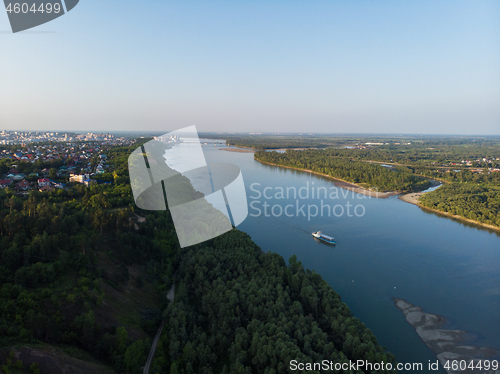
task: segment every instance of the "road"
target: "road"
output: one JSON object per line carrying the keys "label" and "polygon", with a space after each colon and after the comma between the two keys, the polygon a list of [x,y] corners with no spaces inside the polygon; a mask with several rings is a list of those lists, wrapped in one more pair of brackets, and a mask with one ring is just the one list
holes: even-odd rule
{"label": "road", "polygon": [[[152,363],[155,353],[165,322],[163,320],[154,339],[152,345],[148,358],[143,370],[143,374],[149,374],[150,367]],[[168,292],[167,295],[167,299],[172,303],[174,302],[175,290],[175,282],[174,282],[171,288]]]}
{"label": "road", "polygon": [[158,331],[154,339],[146,364],[144,367],[143,373],[145,374],[149,374],[150,367],[153,359],[160,336],[165,323],[163,320]]}

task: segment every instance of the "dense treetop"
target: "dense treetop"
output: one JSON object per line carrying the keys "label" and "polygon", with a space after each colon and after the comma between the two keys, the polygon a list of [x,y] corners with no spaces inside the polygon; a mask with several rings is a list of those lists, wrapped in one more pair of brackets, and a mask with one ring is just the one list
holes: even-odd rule
{"label": "dense treetop", "polygon": [[234,230],[206,244],[183,250],[178,270],[176,302],[168,307],[165,313],[166,325],[153,371],[179,373],[288,373],[291,359],[301,362],[319,362],[326,359],[338,363],[365,359],[370,362],[395,362],[395,357],[379,346],[373,333],[351,313],[335,291],[315,271],[305,270],[294,255],[287,266],[279,254],[262,252],[245,233]]}
{"label": "dense treetop", "polygon": [[272,164],[291,167],[308,170],[357,184],[369,188],[375,188],[381,191],[409,191],[426,188],[430,183],[424,178],[407,173],[403,173],[392,170],[378,164],[369,163],[361,161],[355,161],[346,157],[333,157],[328,150],[304,150],[300,151],[288,150],[283,153],[272,151],[259,151],[255,153],[255,159]]}
{"label": "dense treetop", "polygon": [[422,206],[459,216],[482,223],[498,227],[500,228],[500,188],[487,187],[470,183],[452,183],[444,185],[432,192],[423,195],[419,201]]}

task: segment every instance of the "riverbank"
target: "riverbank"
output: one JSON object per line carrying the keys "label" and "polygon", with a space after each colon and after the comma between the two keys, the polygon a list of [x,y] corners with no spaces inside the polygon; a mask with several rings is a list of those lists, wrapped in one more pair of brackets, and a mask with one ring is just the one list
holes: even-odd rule
{"label": "riverbank", "polygon": [[447,218],[451,218],[476,225],[490,229],[500,232],[500,228],[499,227],[483,223],[478,221],[472,220],[462,216],[456,215],[446,212],[424,206],[419,203],[419,199],[425,192],[420,192],[416,193],[401,194],[398,198],[401,200],[406,202],[417,206],[424,210],[425,210],[441,215],[445,216]]}
{"label": "riverbank", "polygon": [[229,144],[226,142],[225,146],[230,147],[234,147],[240,149],[244,149],[252,151],[255,151],[259,150],[252,147],[248,147],[235,145],[233,144]]}
{"label": "riverbank", "polygon": [[[418,192],[414,192],[410,193],[402,194],[398,197],[401,200],[415,205],[419,205],[418,202],[419,198],[424,194],[433,191],[422,191]],[[431,186],[430,188],[435,187],[437,187],[443,184],[444,182],[437,180],[433,179],[429,179]]]}
{"label": "riverbank", "polygon": [[[447,320],[442,316],[424,312],[422,308],[414,305],[402,299],[394,298],[394,305],[403,313],[407,321],[415,330],[421,339],[437,356],[444,368],[448,361],[450,367],[452,360],[459,362],[463,360],[469,364],[473,359],[476,365],[478,360],[492,359],[498,352],[492,348],[464,345],[469,338],[470,334],[462,330],[452,330],[443,328],[446,324]],[[474,370],[468,370],[460,371],[445,368],[448,374],[457,373],[474,373]]]}
{"label": "riverbank", "polygon": [[490,229],[500,232],[500,228],[499,227],[487,224],[477,221],[473,220],[457,215],[455,215],[435,209],[429,208],[418,203],[414,205],[416,205],[423,209],[423,210],[427,210],[436,214],[445,216],[448,218],[452,218],[461,221],[484,227]]}
{"label": "riverbank", "polygon": [[222,148],[218,150],[220,150],[232,152],[243,153],[254,153],[255,151],[255,150],[243,148]]}
{"label": "riverbank", "polygon": [[367,189],[351,182],[346,181],[338,178],[333,177],[329,175],[320,173],[310,170],[281,165],[270,163],[255,159],[257,161],[263,164],[284,168],[296,170],[306,172],[313,174],[322,176],[333,180],[336,186],[352,191],[356,193],[372,197],[381,198],[382,199],[401,194],[401,191],[395,191],[381,192]]}

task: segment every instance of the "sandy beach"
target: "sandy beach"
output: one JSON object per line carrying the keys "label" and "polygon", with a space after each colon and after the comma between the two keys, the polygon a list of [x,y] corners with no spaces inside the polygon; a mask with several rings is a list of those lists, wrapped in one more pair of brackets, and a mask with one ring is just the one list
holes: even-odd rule
{"label": "sandy beach", "polygon": [[399,197],[399,199],[412,204],[417,205],[418,205],[418,201],[421,195],[422,197],[423,193],[424,192],[419,192],[415,193],[401,194]]}
{"label": "sandy beach", "polygon": [[323,174],[318,173],[311,171],[307,171],[309,172],[327,177],[333,180],[335,185],[337,186],[354,192],[372,197],[381,198],[386,198],[400,194],[400,192],[396,191],[380,192],[366,189],[355,184],[342,180]]}

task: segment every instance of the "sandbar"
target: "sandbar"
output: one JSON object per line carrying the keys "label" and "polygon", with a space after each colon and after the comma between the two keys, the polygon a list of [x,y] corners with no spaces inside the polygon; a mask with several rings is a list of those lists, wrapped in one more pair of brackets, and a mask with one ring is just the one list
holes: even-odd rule
{"label": "sandbar", "polygon": [[[395,306],[402,311],[405,316],[407,321],[415,330],[421,339],[436,355],[443,368],[448,360],[465,360],[468,364],[473,360],[476,364],[481,360],[490,360],[499,353],[494,348],[471,346],[466,343],[470,336],[468,332],[461,330],[443,328],[447,321],[445,317],[435,314],[424,312],[422,308],[414,305],[402,299],[395,298],[394,301]],[[477,374],[479,373],[496,374],[500,372],[491,370],[489,371],[474,369],[461,370],[455,371],[445,368],[448,374],[463,373]]]}

